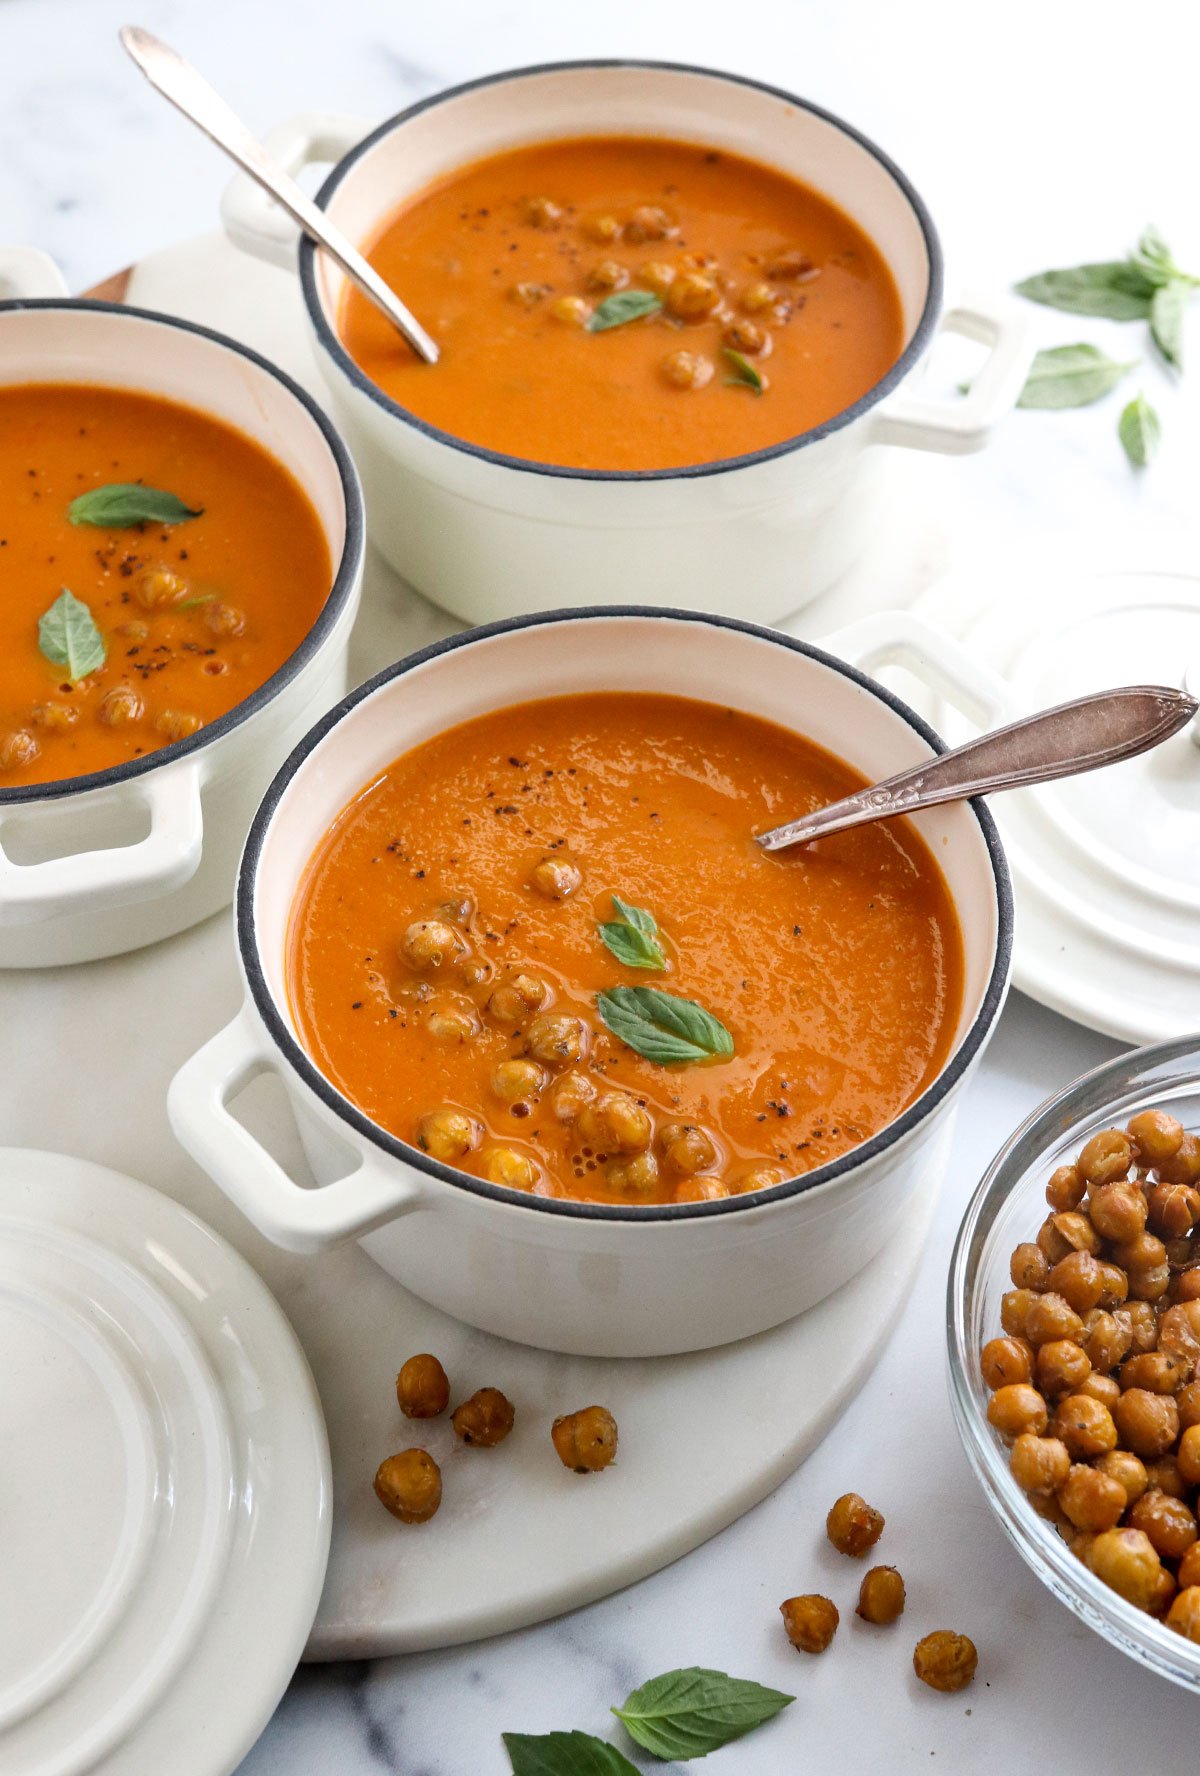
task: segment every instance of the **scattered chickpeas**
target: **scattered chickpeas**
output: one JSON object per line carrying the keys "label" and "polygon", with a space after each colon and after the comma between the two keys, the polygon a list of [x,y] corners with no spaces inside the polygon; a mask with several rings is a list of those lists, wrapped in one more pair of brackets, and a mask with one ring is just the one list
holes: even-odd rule
{"label": "scattered chickpeas", "polygon": [[31,711],[31,720],[34,727],[53,732],[65,731],[74,726],[78,719],[78,709],[70,704],[56,700],[35,703]]}
{"label": "scattered chickpeas", "polygon": [[678,1122],[671,1122],[661,1126],[659,1136],[664,1164],[672,1171],[687,1177],[706,1171],[716,1164],[718,1156],[713,1142],[706,1132],[697,1126]]}
{"label": "scattered chickpeas", "polygon": [[155,719],[154,726],[157,733],[170,743],[189,737],[199,731],[204,725],[200,717],[189,711],[167,710],[160,713]]}
{"label": "scattered chickpeas", "polygon": [[400,948],[403,959],[413,968],[422,971],[435,971],[461,958],[466,952],[468,947],[460,932],[451,925],[439,920],[419,920],[409,925],[401,940]]}
{"label": "scattered chickpeas", "polygon": [[548,1066],[565,1067],[578,1062],[587,1052],[589,1029],[580,1019],[570,1016],[538,1016],[528,1029],[528,1053]]}
{"label": "scattered chickpeas", "polygon": [[142,718],[144,711],[143,700],[132,686],[122,684],[112,687],[100,700],[97,710],[97,717],[104,725],[113,727],[131,725]]}
{"label": "scattered chickpeas", "polygon": [[487,1011],[499,1024],[519,1027],[533,1014],[542,1010],[550,999],[550,989],[541,978],[524,973],[518,973],[497,986],[487,1001]]}
{"label": "scattered chickpeas", "polygon": [[634,209],[625,225],[624,234],[629,241],[636,243],[661,240],[674,236],[678,231],[669,214],[662,207],[651,205],[641,205]]}
{"label": "scattered chickpeas", "polygon": [[620,239],[623,231],[621,223],[616,217],[609,214],[601,214],[585,218],[581,225],[582,231],[588,239],[598,244],[612,244]]}
{"label": "scattered chickpeas", "polygon": [[430,1353],[420,1353],[407,1359],[397,1377],[396,1388],[398,1403],[405,1416],[414,1419],[425,1419],[439,1416],[449,1403],[449,1382],[441,1362]]}
{"label": "scattered chickpeas", "polygon": [[417,1143],[421,1150],[443,1163],[452,1163],[478,1147],[482,1138],[482,1128],[478,1121],[466,1112],[452,1107],[444,1107],[424,1115],[418,1124]]}
{"label": "scattered chickpeas", "polygon": [[684,1179],[676,1188],[674,1200],[680,1202],[715,1200],[727,1197],[731,1194],[729,1186],[722,1180],[709,1174],[703,1174]]}
{"label": "scattered chickpeas", "polygon": [[658,1162],[652,1152],[644,1151],[630,1156],[610,1159],[605,1166],[605,1176],[608,1186],[614,1191],[630,1196],[647,1196],[657,1185],[659,1174]]}
{"label": "scattered chickpeas", "polygon": [[543,857],[534,868],[530,876],[530,884],[535,890],[549,899],[559,901],[569,898],[579,887],[582,881],[582,872],[574,860],[560,853],[550,853]]}
{"label": "scattered chickpeas", "polygon": [[0,742],[0,769],[12,770],[31,765],[40,756],[40,748],[36,736],[28,730],[19,729],[6,734]]}
{"label": "scattered chickpeas", "polygon": [[638,276],[639,284],[643,285],[652,292],[661,296],[665,295],[676,275],[675,266],[661,261],[648,261],[639,269]]}
{"label": "scattered chickpeas", "polygon": [[236,638],[244,632],[246,624],[245,614],[239,608],[218,600],[213,600],[205,604],[203,612],[203,620],[211,633],[224,638]]}
{"label": "scattered chickpeas", "polygon": [[714,366],[711,359],[703,354],[681,349],[667,354],[662,361],[661,368],[664,379],[674,387],[685,390],[699,390],[710,383],[714,374]]}
{"label": "scattered chickpeas", "polygon": [[593,312],[592,307],[584,298],[573,295],[564,295],[554,299],[548,306],[548,312],[557,322],[567,325],[582,328],[586,326]]}
{"label": "scattered chickpeas", "polygon": [[747,314],[759,314],[775,307],[778,300],[777,294],[768,282],[756,281],[748,286],[742,292],[739,299],[740,306]]}
{"label": "scattered chickpeas", "polygon": [[829,1647],[839,1624],[839,1612],[831,1600],[818,1594],[806,1594],[790,1598],[779,1606],[788,1640],[798,1650],[811,1654],[820,1654]]}
{"label": "scattered chickpeas", "polygon": [[591,268],[586,276],[585,283],[588,290],[600,294],[607,294],[623,288],[630,282],[629,270],[617,260],[608,259],[600,261]]}
{"label": "scattered chickpeas", "polygon": [[865,1574],[861,1583],[856,1613],[862,1619],[876,1625],[888,1625],[898,1619],[905,1607],[906,1596],[903,1578],[896,1568],[888,1566],[875,1566]]}
{"label": "scattered chickpeas", "polygon": [[776,281],[807,281],[820,274],[808,254],[799,249],[791,249],[775,256],[767,266],[767,278]]}
{"label": "scattered chickpeas", "polygon": [[751,320],[736,320],[726,327],[722,336],[723,343],[730,348],[746,355],[768,355],[772,346],[771,334],[764,327]]}
{"label": "scattered chickpeas", "polygon": [[379,1466],[374,1481],[374,1492],[386,1509],[401,1522],[410,1524],[426,1522],[434,1516],[440,1506],[442,1495],[441,1473],[437,1463],[425,1450],[414,1448],[390,1456]]}
{"label": "scattered chickpeas", "polygon": [[510,1106],[518,1102],[526,1102],[538,1096],[544,1085],[546,1077],[545,1070],[535,1062],[523,1059],[501,1061],[494,1067],[491,1077],[491,1088],[496,1097],[503,1103]]}
{"label": "scattered chickpeas", "polygon": [[707,317],[719,306],[721,299],[720,287],[714,278],[702,271],[684,271],[676,275],[665,294],[665,305],[669,313],[680,319],[697,320]]}
{"label": "scattered chickpeas", "polygon": [[529,1156],[509,1147],[497,1146],[488,1149],[482,1158],[482,1174],[488,1181],[514,1189],[531,1190],[541,1176],[538,1164]]}
{"label": "scattered chickpeas", "polygon": [[851,1557],[860,1558],[880,1539],[885,1523],[884,1517],[856,1493],[848,1493],[838,1498],[827,1515],[826,1530],[829,1541],[838,1551]]}
{"label": "scattered chickpeas", "polygon": [[919,1680],[941,1693],[954,1693],[966,1687],[975,1677],[978,1660],[977,1649],[967,1636],[948,1630],[937,1630],[923,1637],[916,1645],[913,1656],[914,1671]]}
{"label": "scattered chickpeas", "polygon": [[492,1447],[503,1441],[512,1430],[515,1420],[515,1407],[499,1389],[489,1387],[478,1390],[454,1410],[451,1421],[456,1434],[469,1446]]}
{"label": "scattered chickpeas", "polygon": [[558,1121],[565,1123],[575,1122],[583,1110],[596,1096],[597,1088],[586,1075],[579,1073],[566,1073],[557,1080],[551,1091],[551,1105],[553,1113]]}
{"label": "scattered chickpeas", "polygon": [[480,1020],[472,1002],[464,998],[443,998],[431,1005],[425,1016],[425,1026],[435,1038],[443,1042],[464,1043],[477,1035],[481,1027]]}
{"label": "scattered chickpeas", "polygon": [[579,1474],[601,1471],[612,1463],[617,1452],[618,1430],[616,1420],[606,1408],[594,1405],[555,1419],[551,1431],[553,1446],[564,1466]]}
{"label": "scattered chickpeas", "polygon": [[641,1153],[650,1146],[653,1130],[651,1120],[644,1108],[625,1092],[610,1091],[603,1093],[581,1111],[579,1118],[580,1134],[599,1153],[610,1155]]}
{"label": "scattered chickpeas", "polygon": [[174,605],[185,595],[188,589],[188,583],[184,578],[165,568],[152,568],[139,575],[134,587],[134,595],[141,607],[148,610]]}
{"label": "scattered chickpeas", "polygon": [[523,208],[524,220],[531,226],[541,229],[550,229],[556,227],[562,216],[562,207],[546,196],[538,195],[526,199]]}
{"label": "scattered chickpeas", "polygon": [[774,1187],[787,1181],[790,1175],[788,1171],[779,1166],[770,1164],[758,1164],[748,1168],[737,1176],[731,1187],[734,1194],[745,1194]]}

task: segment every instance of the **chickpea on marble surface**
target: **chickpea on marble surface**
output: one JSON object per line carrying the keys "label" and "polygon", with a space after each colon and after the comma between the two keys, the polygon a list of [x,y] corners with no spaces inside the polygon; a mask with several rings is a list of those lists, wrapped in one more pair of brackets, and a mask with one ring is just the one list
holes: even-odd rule
{"label": "chickpea on marble surface", "polygon": [[788,1639],[796,1650],[811,1654],[820,1654],[829,1647],[839,1624],[839,1612],[831,1600],[819,1594],[804,1594],[786,1600],[779,1607]]}
{"label": "chickpea on marble surface", "polygon": [[914,1671],[922,1683],[942,1693],[955,1693],[965,1688],[975,1677],[978,1660],[977,1650],[969,1637],[949,1630],[937,1630],[921,1638],[914,1650],[913,1659]]}
{"label": "chickpea on marble surface", "polygon": [[840,1496],[828,1513],[826,1527],[828,1539],[839,1552],[859,1559],[880,1539],[885,1523],[883,1515],[873,1508],[857,1493],[850,1493]]}
{"label": "chickpea on marble surface", "polygon": [[424,1523],[435,1515],[441,1503],[442,1491],[441,1473],[436,1461],[424,1449],[412,1448],[390,1456],[379,1466],[374,1481],[375,1494],[388,1512],[403,1523],[412,1524]]}
{"label": "chickpea on marble surface", "polygon": [[501,1391],[491,1386],[476,1391],[472,1396],[457,1407],[452,1415],[453,1428],[464,1443],[474,1447],[495,1447],[512,1432],[515,1420],[515,1408]]}
{"label": "chickpea on marble surface", "polygon": [[449,1381],[441,1362],[432,1354],[420,1353],[406,1360],[397,1377],[396,1389],[399,1406],[406,1417],[420,1419],[436,1417],[445,1411],[449,1401]]}
{"label": "chickpea on marble surface", "polygon": [[616,1457],[618,1442],[618,1426],[612,1414],[604,1407],[593,1405],[573,1413],[555,1418],[551,1430],[551,1437],[556,1452],[565,1467],[578,1474],[598,1472],[609,1466]]}

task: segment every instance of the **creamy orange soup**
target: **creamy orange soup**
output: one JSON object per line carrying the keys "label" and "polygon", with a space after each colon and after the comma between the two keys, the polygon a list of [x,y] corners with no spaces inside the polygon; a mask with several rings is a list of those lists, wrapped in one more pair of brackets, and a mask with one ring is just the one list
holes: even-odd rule
{"label": "creamy orange soup", "polygon": [[[612,693],[549,699],[499,711],[456,728],[400,758],[346,807],[312,858],[293,907],[288,943],[288,990],[300,1037],[325,1076],[382,1128],[470,1174],[534,1193],[611,1202],[681,1202],[762,1189],[833,1159],[884,1128],[930,1084],[949,1056],[962,1000],[962,941],[944,877],[907,821],[882,823],[777,856],[759,850],[751,834],[862,787],[859,774],[809,741],[745,714],[675,697]],[[645,1052],[608,1022],[638,989],[669,994],[701,1048],[682,1060]]]}
{"label": "creamy orange soup", "polygon": [[[527,146],[466,166],[403,207],[368,245],[368,257],[438,340],[443,355],[435,367],[423,366],[365,298],[348,288],[338,325],[347,349],[372,380],[413,414],[464,440],[514,456],[565,466],[615,470],[667,469],[755,452],[816,427],[856,402],[891,369],[903,346],[903,317],[894,279],[876,246],[847,215],[815,190],[763,164],[693,144],[637,137],[588,137]],[[625,309],[638,317],[602,325]]]}

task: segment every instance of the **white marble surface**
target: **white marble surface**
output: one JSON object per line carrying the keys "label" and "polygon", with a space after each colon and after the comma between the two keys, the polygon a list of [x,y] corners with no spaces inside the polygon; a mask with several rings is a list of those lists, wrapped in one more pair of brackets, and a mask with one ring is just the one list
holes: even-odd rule
{"label": "white marble surface", "polygon": [[[1039,1588],[990,1519],[957,1445],[944,1393],[941,1323],[945,1262],[964,1198],[1011,1125],[1048,1091],[1115,1051],[1111,1043],[1014,999],[960,1121],[955,1163],[916,1291],[891,1348],[854,1408],[802,1470],[740,1524],[666,1573],[570,1618],[486,1644],[367,1666],[305,1669],[243,1770],[250,1776],[398,1771],[407,1776],[488,1776],[504,1771],[501,1730],[609,1729],[608,1706],[637,1681],[677,1663],[715,1664],[796,1691],[799,1701],[774,1727],[722,1754],[719,1768],[740,1772],[967,1769],[990,1776],[1040,1766],[1069,1776],[1148,1763],[1167,1776],[1194,1766],[1196,1704],[1103,1646]],[[779,81],[851,117],[895,154],[930,199],[947,244],[951,282],[987,289],[1045,264],[1115,254],[1153,216],[1186,263],[1200,264],[1192,120],[1198,25],[1192,0],[1146,0],[1136,11],[1102,0],[1084,8],[1019,0],[988,11],[953,0],[781,0],[754,10],[663,0],[607,8],[462,0],[424,10],[371,0],[144,0],[137,16],[195,58],[256,126],[312,104],[378,117],[447,82],[508,64],[590,53],[645,54],[721,64]],[[163,244],[212,226],[224,166],[123,64],[113,34],[128,12],[113,0],[4,0],[0,8],[0,236],[51,250],[77,289]],[[1067,535],[1094,554],[1196,566],[1194,478],[1200,405],[1150,365],[1142,380],[1164,417],[1166,443],[1152,472],[1135,479],[1114,442],[1117,402],[1074,415],[1017,415],[991,453],[968,462],[931,465],[913,487],[939,514],[894,561],[882,537],[873,556],[896,601],[907,600],[948,562],[1026,553]],[[868,1492],[890,1518],[885,1548],[909,1579],[910,1609],[897,1630],[868,1632],[850,1614],[857,1572],[823,1547],[819,1528],[830,1499],[849,1486]],[[53,1079],[54,1051],[71,1026],[75,975],[44,976],[47,1014],[38,1027],[43,1088],[13,1090],[15,1033],[0,1011],[0,1140],[55,1146],[64,1082]],[[124,1081],[115,1118],[107,1079],[72,1081],[72,1124],[91,1128],[94,1157],[127,1167],[145,1141],[171,1154],[160,1103],[169,1055]],[[981,1649],[980,1681],[960,1699],[918,1692],[907,1659],[916,1634],[944,1624],[970,1631]],[[844,1607],[842,1632],[825,1660],[802,1660],[783,1644],[774,1608],[783,1594],[828,1589]],[[1126,356],[1137,331],[1040,313],[1044,343],[1089,337]],[[106,1014],[114,1045],[129,1042],[118,996]],[[678,1435],[721,1434],[720,1401],[709,1428],[679,1427]],[[88,991],[104,992],[110,964],[91,972]]]}

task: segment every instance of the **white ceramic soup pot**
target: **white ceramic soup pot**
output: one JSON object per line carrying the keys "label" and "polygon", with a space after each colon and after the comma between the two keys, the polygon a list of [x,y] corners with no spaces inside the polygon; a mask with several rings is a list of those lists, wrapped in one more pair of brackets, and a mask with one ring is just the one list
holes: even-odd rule
{"label": "white ceramic soup pot", "polygon": [[[1011,305],[972,301],[942,312],[942,256],[929,212],[902,172],[858,131],[805,100],[742,77],[675,65],[591,61],[501,73],[426,99],[369,132],[361,122],[317,113],[296,117],[270,136],[270,147],[294,173],[308,162],[338,160],[317,200],[352,240],[368,244],[401,203],[466,163],[519,144],[591,133],[651,135],[701,142],[765,161],[819,189],[865,229],[891,266],[903,307],[905,345],[894,367],[855,404],[815,429],[750,455],[683,468],[635,472],[574,469],[507,456],[454,437],[409,413],[372,383],[344,350],[335,324],[346,281],[330,259],[298,239],[283,213],[243,174],[228,188],[222,208],[227,229],[237,245],[299,272],[316,358],[363,477],[372,539],[395,568],[430,598],[473,623],[565,604],[610,604],[630,598],[772,621],[810,601],[850,565],[868,539],[882,444],[956,453],[977,449],[1016,400],[1033,354],[1029,330]],[[967,395],[941,402],[918,393],[919,369],[938,325],[985,343],[990,350]]]}
{"label": "white ceramic soup pot", "polygon": [[[611,690],[687,694],[756,714],[801,732],[877,778],[929,756],[942,745],[917,715],[854,666],[778,633],[720,618],[639,607],[523,618],[450,639],[399,662],[356,691],[312,730],[278,774],[253,824],[239,875],[236,928],[246,991],[242,1013],[181,1069],[169,1092],[171,1122],[182,1144],[264,1234],[284,1247],[310,1253],[352,1237],[411,1291],[462,1320],[519,1342],[586,1355],[643,1356],[702,1349],[764,1330],[810,1307],[852,1277],[891,1237],[915,1189],[943,1167],[957,1098],[999,1015],[1009,975],[1012,927],[1008,871],[991,818],[982,806],[952,805],[927,812],[916,821],[945,872],[965,938],[965,992],[951,1053],[940,1075],[911,1107],[878,1135],[821,1169],[754,1196],[669,1206],[602,1205],[531,1195],[499,1187],[442,1165],[378,1127],[336,1090],[307,1056],[289,1006],[285,957],[293,899],[312,854],[343,807],[399,755],[469,718],[543,695]],[[318,1186],[300,1187],[230,1111],[230,1099],[264,1069],[277,1073],[290,1098]],[[920,667],[926,653],[923,631],[907,619],[890,629],[860,631],[853,646]],[[944,646],[936,649],[942,688],[956,671]]]}
{"label": "white ceramic soup pot", "polygon": [[325,605],[299,647],[254,694],[189,738],[108,770],[46,783],[0,789],[0,968],[75,963],[128,951],[178,932],[226,905],[232,897],[238,856],[253,814],[276,769],[315,717],[345,693],[349,636],[361,593],[364,535],[361,493],[353,463],[330,421],[304,391],[255,352],[204,328],[156,313],[68,298],[53,262],[28,248],[0,250],[0,337],[0,384],[83,382],[163,396],[233,425],[288,468],[312,501],[328,542],[335,573]]}

